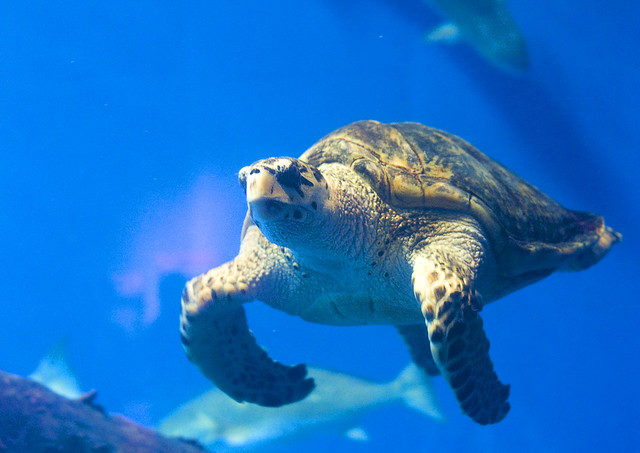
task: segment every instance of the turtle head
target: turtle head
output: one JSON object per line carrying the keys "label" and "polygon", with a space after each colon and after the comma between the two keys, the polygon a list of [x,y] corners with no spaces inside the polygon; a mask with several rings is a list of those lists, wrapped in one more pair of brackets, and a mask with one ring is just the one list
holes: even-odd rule
{"label": "turtle head", "polygon": [[261,160],[240,170],[239,181],[245,192],[251,218],[256,225],[270,241],[279,245],[290,247],[292,241],[303,239],[305,235],[317,235],[317,229],[313,227],[321,224],[322,213],[329,198],[329,187],[321,172],[315,167],[295,158],[281,157]]}

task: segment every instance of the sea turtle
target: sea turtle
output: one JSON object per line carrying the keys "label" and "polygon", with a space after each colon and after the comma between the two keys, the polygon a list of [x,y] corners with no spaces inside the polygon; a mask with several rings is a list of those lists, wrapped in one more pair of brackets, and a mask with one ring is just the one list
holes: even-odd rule
{"label": "sea turtle", "polygon": [[235,400],[275,407],[305,398],[315,385],[307,376],[305,365],[287,366],[272,360],[258,344],[248,328],[242,303],[258,299],[279,310],[316,323],[336,325],[394,324],[408,345],[413,360],[429,375],[443,373],[464,412],[480,424],[498,423],[509,412],[509,387],[501,383],[494,371],[479,310],[488,303],[557,271],[585,269],[599,261],[622,236],[605,225],[601,216],[565,209],[546,195],[458,137],[417,123],[382,124],[374,121],[359,121],[325,136],[299,158],[283,157],[264,159],[240,170],[239,181],[246,194],[248,211],[242,231],[240,252],[235,259],[189,281],[182,296],[181,335],[186,354],[204,375]]}

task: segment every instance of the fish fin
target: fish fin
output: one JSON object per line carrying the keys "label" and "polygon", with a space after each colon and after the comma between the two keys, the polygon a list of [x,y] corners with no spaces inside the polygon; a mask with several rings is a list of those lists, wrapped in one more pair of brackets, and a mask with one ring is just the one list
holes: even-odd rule
{"label": "fish fin", "polygon": [[460,32],[458,27],[453,23],[449,22],[441,25],[428,32],[425,36],[426,41],[431,42],[436,42],[453,43],[457,42],[460,38]]}
{"label": "fish fin", "polygon": [[365,442],[369,441],[369,436],[367,432],[361,427],[354,427],[345,432],[345,435],[348,439],[359,442]]}
{"label": "fish fin", "polygon": [[47,354],[42,358],[37,367],[27,378],[44,385],[54,392],[64,397],[71,399],[77,398],[83,393],[80,389],[76,377],[72,371],[67,358],[67,349],[68,339],[65,337],[56,342]]}
{"label": "fish fin", "polygon": [[439,407],[430,379],[412,362],[402,371],[392,384],[404,404],[436,420],[444,420],[444,416]]}

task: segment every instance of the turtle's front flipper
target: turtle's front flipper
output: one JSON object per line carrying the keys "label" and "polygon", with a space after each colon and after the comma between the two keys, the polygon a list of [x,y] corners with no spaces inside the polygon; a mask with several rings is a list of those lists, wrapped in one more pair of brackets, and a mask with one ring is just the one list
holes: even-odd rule
{"label": "turtle's front flipper", "polygon": [[247,283],[239,275],[232,261],[188,282],[182,297],[181,336],[185,351],[190,360],[198,366],[202,373],[222,390],[238,402],[246,401],[264,406],[274,407],[295,402],[306,397],[314,387],[313,379],[306,378],[306,365],[288,366],[272,360],[258,344],[248,327],[244,310],[241,303],[251,300]]}
{"label": "turtle's front flipper", "polygon": [[511,408],[507,400],[509,394],[509,386],[503,385],[498,379],[489,355],[489,342],[483,330],[482,321],[478,314],[482,306],[480,296],[473,289],[473,269],[469,270],[469,260],[457,261],[455,254],[441,254],[432,252],[419,255],[415,261],[412,279],[415,296],[420,304],[426,322],[431,350],[434,360],[454,392],[462,410],[476,422],[484,425],[500,422]]}

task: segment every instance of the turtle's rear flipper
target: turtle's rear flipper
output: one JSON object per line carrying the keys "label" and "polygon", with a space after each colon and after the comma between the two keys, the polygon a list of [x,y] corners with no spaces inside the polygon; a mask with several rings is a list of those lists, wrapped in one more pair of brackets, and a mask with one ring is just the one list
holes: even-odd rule
{"label": "turtle's rear flipper", "polygon": [[305,398],[314,388],[314,380],[306,377],[306,365],[288,366],[272,360],[258,344],[249,329],[243,307],[239,305],[223,307],[224,300],[213,300],[206,303],[196,302],[190,299],[188,290],[185,290],[182,301],[183,307],[181,319],[181,337],[185,351],[190,360],[199,367],[202,373],[220,389],[238,402],[249,402],[264,406],[275,407],[295,402]]}

